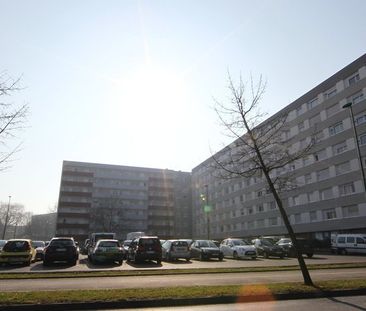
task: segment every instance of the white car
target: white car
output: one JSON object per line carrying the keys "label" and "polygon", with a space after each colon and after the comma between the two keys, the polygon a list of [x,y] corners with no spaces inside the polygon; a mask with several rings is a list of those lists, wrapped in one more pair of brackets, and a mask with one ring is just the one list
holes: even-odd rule
{"label": "white car", "polygon": [[228,238],[228,239],[223,240],[220,245],[220,249],[221,251],[224,255],[224,257],[232,257],[235,259],[243,258],[256,259],[257,257],[257,252],[255,246],[241,239]]}

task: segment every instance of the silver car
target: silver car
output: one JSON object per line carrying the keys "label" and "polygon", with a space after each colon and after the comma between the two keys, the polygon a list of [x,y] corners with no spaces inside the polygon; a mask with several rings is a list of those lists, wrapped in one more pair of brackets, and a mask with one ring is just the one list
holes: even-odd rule
{"label": "silver car", "polygon": [[255,246],[244,241],[245,240],[229,238],[224,240],[223,240],[220,245],[220,249],[224,256],[225,257],[232,257],[235,259],[245,258],[250,259],[256,259],[257,257],[257,252]]}
{"label": "silver car", "polygon": [[162,258],[167,261],[172,261],[181,258],[186,259],[186,261],[190,261],[190,250],[187,241],[181,240],[166,240],[162,245]]}

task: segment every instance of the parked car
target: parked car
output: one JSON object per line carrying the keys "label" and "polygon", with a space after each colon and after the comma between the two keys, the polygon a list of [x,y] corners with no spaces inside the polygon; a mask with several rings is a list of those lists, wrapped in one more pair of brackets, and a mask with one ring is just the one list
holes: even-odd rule
{"label": "parked car", "polygon": [[230,238],[223,240],[220,245],[220,249],[224,256],[225,257],[232,257],[235,259],[243,258],[247,258],[256,259],[257,257],[257,252],[255,246],[241,239],[237,239]]}
{"label": "parked car", "polygon": [[9,239],[4,245],[0,254],[0,263],[8,264],[15,263],[20,263],[28,266],[36,260],[36,250],[32,246],[32,241],[28,239]]}
{"label": "parked car", "polygon": [[[314,248],[312,244],[309,240],[302,238],[296,238],[298,246],[298,251],[302,254],[306,254],[309,258],[313,257],[314,253]],[[286,238],[281,238],[276,244],[280,246],[284,249],[285,253],[286,256],[291,257],[296,257],[296,254],[295,249],[291,240],[292,239]]]}
{"label": "parked car", "polygon": [[127,261],[133,261],[136,263],[147,260],[155,260],[160,265],[162,258],[162,249],[160,241],[158,237],[148,236],[143,236],[145,237],[140,237],[133,240],[132,241],[128,249],[127,257]]}
{"label": "parked car", "polygon": [[185,261],[190,261],[190,250],[187,241],[181,240],[166,240],[162,245],[162,258],[168,261],[176,260],[177,259],[182,258],[187,260]]}
{"label": "parked car", "polygon": [[5,244],[6,244],[7,240],[0,240],[0,253],[2,249]]}
{"label": "parked car", "polygon": [[34,249],[35,247],[36,253],[36,260],[43,260],[44,254],[45,242],[43,241],[32,241],[32,245]]}
{"label": "parked car", "polygon": [[266,258],[269,258],[270,256],[282,258],[286,255],[284,249],[280,246],[275,244],[268,239],[262,238],[258,238],[253,240],[252,241],[252,242],[256,248],[258,256],[262,256]]}
{"label": "parked car", "polygon": [[83,244],[82,244],[80,248],[80,252],[82,255],[86,255],[88,254],[88,250],[90,241],[90,239],[85,239]]}
{"label": "parked car", "polygon": [[106,239],[104,240],[99,240],[94,248],[91,253],[90,257],[89,257],[91,262],[93,263],[112,262],[118,262],[119,265],[122,265],[124,256],[124,250],[119,241],[118,240],[110,239]]}
{"label": "parked car", "polygon": [[49,244],[44,250],[44,254],[43,265],[47,266],[48,265],[53,262],[57,262],[61,261],[66,262],[73,265],[76,265],[79,255],[78,248],[75,243],[74,239],[70,237],[56,237],[51,240]]}
{"label": "parked car", "polygon": [[192,243],[190,250],[191,258],[197,258],[201,260],[207,260],[212,258],[216,258],[222,261],[224,256],[223,255],[223,254],[213,241],[209,240],[197,240]]}
{"label": "parked car", "polygon": [[349,253],[361,253],[366,254],[366,234],[340,234],[332,238],[331,247],[332,254],[333,253],[343,254],[345,255]]}

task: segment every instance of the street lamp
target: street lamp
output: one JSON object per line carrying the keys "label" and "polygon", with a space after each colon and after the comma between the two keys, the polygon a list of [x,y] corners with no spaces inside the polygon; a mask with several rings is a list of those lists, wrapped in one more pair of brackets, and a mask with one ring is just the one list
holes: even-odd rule
{"label": "street lamp", "polygon": [[211,211],[211,206],[209,205],[208,198],[208,186],[206,183],[205,188],[205,194],[201,194],[200,197],[204,204],[203,209],[206,214],[207,228],[207,238],[209,241],[210,237],[210,219],[209,214]]}
{"label": "street lamp", "polygon": [[9,200],[7,210],[5,221],[3,231],[2,237],[3,241],[5,239],[5,235],[8,221],[10,208],[10,204],[11,196],[9,196]]}
{"label": "street lamp", "polygon": [[353,111],[352,106],[352,104],[354,103],[350,102],[344,105],[343,104],[343,108],[349,108],[352,124],[355,138],[357,150],[357,153],[360,165],[362,177],[363,179],[364,189],[366,193],[366,182],[363,164],[362,160],[361,155],[358,138],[357,132],[355,124]]}

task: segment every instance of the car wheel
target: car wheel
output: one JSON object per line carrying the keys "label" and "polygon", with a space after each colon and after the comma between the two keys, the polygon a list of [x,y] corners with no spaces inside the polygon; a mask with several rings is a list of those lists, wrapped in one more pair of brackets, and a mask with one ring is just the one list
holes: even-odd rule
{"label": "car wheel", "polygon": [[157,264],[160,265],[161,263],[161,259],[157,259]]}
{"label": "car wheel", "polygon": [[26,266],[30,266],[31,262],[31,260],[28,261],[23,264]]}
{"label": "car wheel", "polygon": [[347,255],[348,253],[346,249],[342,249],[341,252],[342,255]]}
{"label": "car wheel", "polygon": [[313,257],[313,253],[307,253],[307,257],[310,258],[312,258]]}
{"label": "car wheel", "polygon": [[170,253],[166,253],[166,260],[170,262],[171,260],[172,262],[172,259]]}
{"label": "car wheel", "polygon": [[284,255],[280,255],[279,258],[282,259],[284,258]]}
{"label": "car wheel", "polygon": [[233,257],[234,259],[238,259],[238,255],[236,251],[233,252]]}
{"label": "car wheel", "polygon": [[186,261],[189,262],[190,260],[190,258],[186,258]]}
{"label": "car wheel", "polygon": [[218,261],[222,261],[223,259],[223,255],[220,255],[218,259],[220,260]]}
{"label": "car wheel", "polygon": [[119,260],[118,263],[120,266],[123,264],[123,260]]}
{"label": "car wheel", "polygon": [[77,264],[77,260],[73,260],[69,263],[73,266],[75,266]]}
{"label": "car wheel", "polygon": [[269,254],[266,252],[263,253],[264,258],[268,258],[267,259],[269,258]]}
{"label": "car wheel", "polygon": [[203,261],[204,259],[204,257],[202,253],[200,253],[199,258],[200,261]]}

